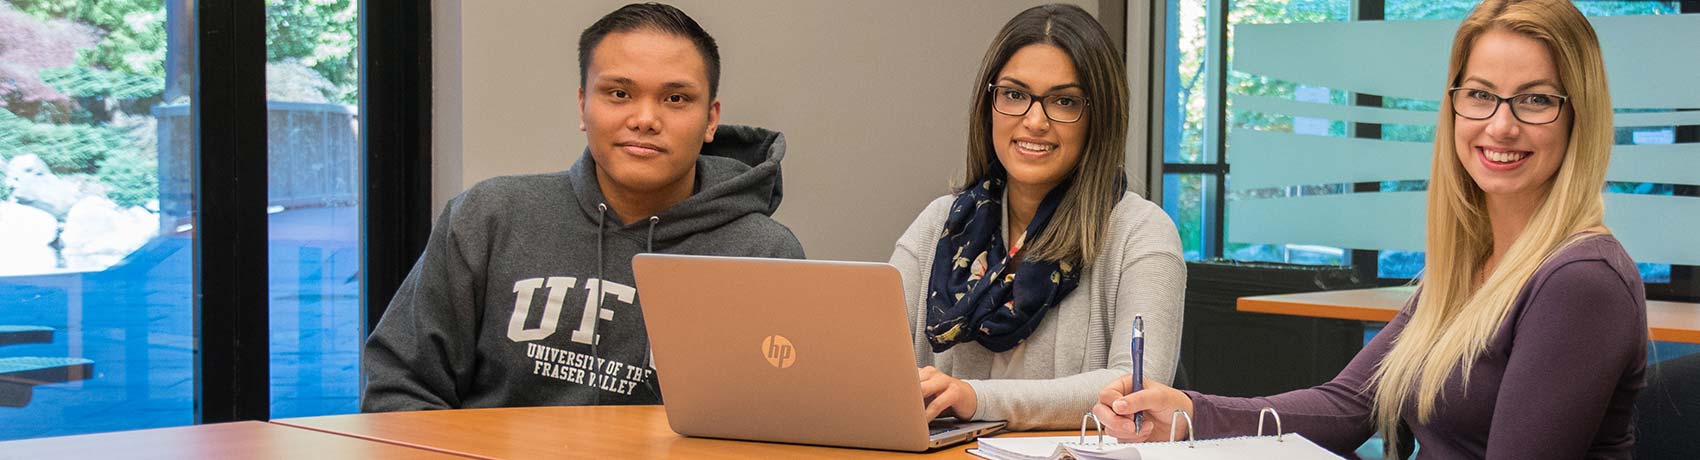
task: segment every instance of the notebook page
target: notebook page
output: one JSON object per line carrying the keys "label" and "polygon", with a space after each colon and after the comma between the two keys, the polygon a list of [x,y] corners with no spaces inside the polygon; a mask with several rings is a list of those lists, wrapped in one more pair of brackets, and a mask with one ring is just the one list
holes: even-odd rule
{"label": "notebook page", "polygon": [[1008,437],[982,438],[978,439],[980,449],[996,455],[1000,458],[1018,458],[1041,459],[1050,458],[1060,444],[1077,442],[1079,438],[1075,436],[1054,436],[1050,437]]}
{"label": "notebook page", "polygon": [[1068,446],[1077,457],[1089,459],[1101,458],[1163,460],[1172,459],[1244,459],[1251,458],[1273,460],[1337,459],[1341,458],[1297,434],[1287,433],[1278,440],[1274,436],[1229,438],[1198,440],[1191,449],[1186,442],[1132,443],[1125,444],[1106,441],[1100,450],[1093,441],[1080,445],[1078,436],[980,438],[979,447],[985,457],[1000,459],[1054,459],[1061,446]]}
{"label": "notebook page", "polygon": [[1145,459],[1154,460],[1177,459],[1244,459],[1253,458],[1267,460],[1292,460],[1337,459],[1342,458],[1296,434],[1289,433],[1282,436],[1279,441],[1274,436],[1246,437],[1198,440],[1193,448],[1189,448],[1186,442],[1171,442],[1138,444],[1138,448]]}

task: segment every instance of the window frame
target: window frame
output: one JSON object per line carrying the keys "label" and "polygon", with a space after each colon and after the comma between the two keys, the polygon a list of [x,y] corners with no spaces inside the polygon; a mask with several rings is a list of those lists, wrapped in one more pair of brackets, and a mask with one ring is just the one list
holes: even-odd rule
{"label": "window frame", "polygon": [[[195,424],[270,419],[269,280],[267,195],[266,10],[264,2],[224,2],[203,0],[195,2],[196,72],[193,106],[195,136],[195,244],[194,293],[196,356],[194,373]],[[359,0],[361,80],[360,110],[363,128],[359,134],[365,181],[361,203],[361,297],[364,332],[369,332],[423,249],[430,230],[431,12],[429,3]]]}
{"label": "window frame", "polygon": [[[1209,163],[1173,163],[1165,161],[1164,151],[1165,119],[1164,98],[1166,55],[1169,47],[1166,33],[1171,3],[1179,0],[1155,3],[1150,25],[1153,54],[1150,76],[1152,84],[1151,124],[1148,163],[1161,166],[1153,169],[1149,177],[1152,184],[1150,199],[1163,204],[1164,174],[1206,175],[1215,178],[1213,185],[1204,190],[1205,210],[1201,259],[1225,258],[1225,229],[1227,201],[1226,179],[1231,170],[1226,151],[1226,74],[1219,69],[1227,69],[1225,36],[1229,27],[1227,13],[1231,0],[1207,0],[1206,27],[1210,35],[1206,40],[1206,75],[1207,109],[1204,138],[1205,158],[1215,158]],[[1672,264],[1670,283],[1645,283],[1647,298],[1700,303],[1700,266]],[[1409,278],[1380,278],[1379,273],[1380,250],[1349,248],[1348,261],[1362,279],[1371,279],[1383,285],[1398,285],[1410,282]],[[1352,12],[1353,20],[1385,20],[1385,0],[1354,0]],[[1352,137],[1377,139],[1381,137],[1382,125],[1373,123],[1351,123],[1349,130]],[[1676,143],[1700,143],[1700,126],[1676,126]],[[1351,93],[1351,98],[1356,106],[1381,107],[1383,100],[1382,96]],[[1352,183],[1352,193],[1373,193],[1381,191],[1379,182]],[[1675,196],[1700,197],[1700,185],[1675,185]],[[1700,14],[1700,1],[1682,0],[1678,14]]]}

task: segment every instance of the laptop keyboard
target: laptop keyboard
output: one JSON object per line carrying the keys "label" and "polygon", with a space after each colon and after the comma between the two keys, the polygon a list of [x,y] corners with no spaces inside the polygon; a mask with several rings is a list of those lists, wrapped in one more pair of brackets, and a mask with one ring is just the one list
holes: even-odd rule
{"label": "laptop keyboard", "polygon": [[954,426],[934,426],[929,428],[929,436],[936,435],[954,430],[958,428]]}

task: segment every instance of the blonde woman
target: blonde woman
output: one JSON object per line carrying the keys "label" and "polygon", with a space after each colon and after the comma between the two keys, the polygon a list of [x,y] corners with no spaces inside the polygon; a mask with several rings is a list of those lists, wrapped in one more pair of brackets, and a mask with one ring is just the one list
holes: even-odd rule
{"label": "blonde woman", "polygon": [[1013,430],[1076,428],[1104,385],[1132,369],[1131,334],[1134,314],[1144,314],[1146,339],[1143,367],[1155,381],[1171,381],[1178,358],[1185,270],[1176,229],[1161,208],[1125,190],[1124,154],[1128,114],[1125,66],[1110,37],[1090,14],[1072,5],[1045,5],[1023,11],[1006,24],[984,57],[974,88],[966,162],[967,179],[961,191],[933,200],[898,241],[890,262],[902,273],[922,389],[930,416],[945,415],[967,420],[1005,420]]}
{"label": "blonde woman", "polygon": [[[1197,437],[1250,434],[1262,407],[1275,407],[1287,427],[1338,453],[1348,454],[1378,430],[1389,437],[1388,450],[1404,440],[1393,439],[1400,421],[1411,426],[1422,458],[1627,458],[1633,450],[1632,408],[1643,381],[1647,336],[1644,293],[1635,264],[1603,225],[1602,188],[1613,138],[1611,106],[1598,41],[1588,21],[1566,0],[1487,0],[1466,17],[1454,40],[1437,134],[1427,206],[1427,265],[1417,296],[1331,383],[1265,398],[1234,398],[1179,391],[1148,381],[1146,390],[1128,395],[1129,377],[1105,387],[1094,413],[1111,421],[1110,432],[1122,440],[1166,439],[1173,410],[1191,411]],[[1143,426],[1134,426],[1132,414],[1145,413]]]}

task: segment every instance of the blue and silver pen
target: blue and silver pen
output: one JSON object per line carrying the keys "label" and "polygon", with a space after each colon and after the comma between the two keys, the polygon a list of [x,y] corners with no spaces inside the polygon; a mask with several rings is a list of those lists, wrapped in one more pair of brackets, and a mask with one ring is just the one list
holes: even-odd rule
{"label": "blue and silver pen", "polygon": [[[1142,315],[1136,314],[1133,319],[1132,346],[1132,363],[1133,367],[1132,380],[1132,387],[1134,393],[1143,390],[1143,354],[1144,344]],[[1136,431],[1142,424],[1142,413],[1136,413],[1134,417]]]}

